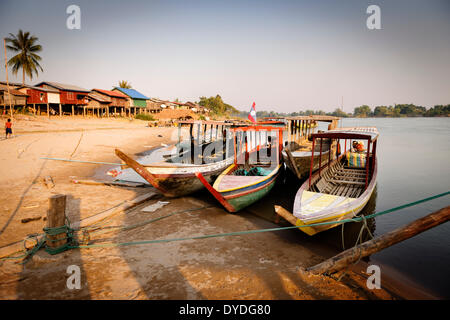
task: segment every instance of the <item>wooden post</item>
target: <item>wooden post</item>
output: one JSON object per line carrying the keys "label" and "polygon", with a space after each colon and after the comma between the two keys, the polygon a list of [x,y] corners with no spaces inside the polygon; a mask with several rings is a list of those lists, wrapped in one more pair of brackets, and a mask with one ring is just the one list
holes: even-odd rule
{"label": "wooden post", "polygon": [[[47,213],[47,227],[49,228],[62,227],[65,223],[65,215],[66,199],[66,195],[58,194],[49,198],[49,209]],[[67,237],[67,234],[58,234],[60,235],[51,236],[49,235],[46,243],[48,247],[52,248],[56,248],[64,245],[67,241],[67,239],[63,239]],[[57,241],[51,241],[53,240],[57,240],[62,239],[63,240]]]}
{"label": "wooden post", "polygon": [[34,102],[33,104],[33,112],[35,116],[36,114],[36,108]]}
{"label": "wooden post", "polygon": [[72,105],[72,117],[74,117],[74,105]]}
{"label": "wooden post", "polygon": [[60,102],[59,107],[59,114],[61,118],[62,116],[62,106]]}
{"label": "wooden post", "polygon": [[49,120],[50,118],[50,112],[49,103],[47,103],[47,114]]}
{"label": "wooden post", "polygon": [[40,104],[38,104],[38,108],[37,113],[39,116],[41,115]]}
{"label": "wooden post", "polygon": [[316,274],[321,274],[325,273],[330,274],[334,273],[357,261],[362,258],[366,257],[382,250],[383,249],[410,238],[425,231],[450,220],[450,205],[438,211],[416,220],[409,224],[377,237],[345,251],[319,264],[309,268],[306,270]]}
{"label": "wooden post", "polygon": [[[4,38],[4,43],[5,61],[6,79],[7,89],[9,101],[10,108],[11,118],[14,119],[13,114],[13,109],[11,101],[11,96],[9,86],[8,74],[7,61],[6,44],[6,38]],[[5,95],[3,95],[5,101]]]}

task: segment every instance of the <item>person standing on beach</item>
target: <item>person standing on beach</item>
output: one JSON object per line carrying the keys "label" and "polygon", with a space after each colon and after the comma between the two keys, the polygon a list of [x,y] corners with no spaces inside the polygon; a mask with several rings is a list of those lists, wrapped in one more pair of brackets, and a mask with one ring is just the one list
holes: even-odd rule
{"label": "person standing on beach", "polygon": [[5,139],[9,138],[8,137],[8,133],[11,137],[12,133],[12,124],[11,119],[8,119],[6,123],[5,124],[6,135]]}

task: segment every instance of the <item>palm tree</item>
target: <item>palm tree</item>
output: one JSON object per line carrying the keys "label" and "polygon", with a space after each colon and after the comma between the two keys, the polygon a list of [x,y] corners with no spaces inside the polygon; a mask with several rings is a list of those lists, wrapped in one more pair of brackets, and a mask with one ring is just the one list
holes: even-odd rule
{"label": "palm tree", "polygon": [[25,74],[31,79],[33,78],[33,74],[38,74],[38,69],[43,70],[39,62],[41,59],[41,57],[35,53],[42,51],[42,45],[37,44],[38,38],[35,36],[30,36],[31,33],[20,30],[16,35],[10,33],[8,38],[5,39],[8,44],[7,47],[10,51],[17,52],[17,54],[8,60],[8,65],[12,67],[12,71],[14,75],[17,75],[19,69],[22,68],[23,81],[22,82],[23,86],[25,83]]}
{"label": "palm tree", "polygon": [[120,81],[119,82],[119,87],[121,88],[130,89],[132,88],[131,83],[127,82],[129,81],[122,80]]}

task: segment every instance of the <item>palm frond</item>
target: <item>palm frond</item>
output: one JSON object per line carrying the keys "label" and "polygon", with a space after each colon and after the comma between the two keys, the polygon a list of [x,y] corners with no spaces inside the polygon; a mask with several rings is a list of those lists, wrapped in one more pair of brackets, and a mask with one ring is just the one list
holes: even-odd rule
{"label": "palm frond", "polygon": [[23,32],[20,28],[16,35],[9,33],[9,37],[5,38],[6,42],[8,43],[7,48],[9,50],[18,53],[8,60],[8,65],[12,67],[12,73],[16,75],[21,67],[25,75],[32,79],[34,74],[38,75],[39,69],[43,71],[42,66],[38,63],[43,59],[35,53],[42,51],[42,46],[36,42],[40,39],[34,35],[30,35],[30,32]]}

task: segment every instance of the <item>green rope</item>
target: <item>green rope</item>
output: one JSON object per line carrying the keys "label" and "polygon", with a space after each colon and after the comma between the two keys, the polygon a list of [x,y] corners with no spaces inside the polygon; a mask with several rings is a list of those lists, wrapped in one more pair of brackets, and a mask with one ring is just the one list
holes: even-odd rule
{"label": "green rope", "polygon": [[441,197],[448,195],[450,191],[443,193],[399,206],[363,217],[358,217],[336,221],[324,222],[299,226],[294,226],[274,228],[252,230],[213,234],[191,237],[165,239],[147,240],[131,242],[98,244],[86,245],[71,246],[70,249],[80,248],[113,247],[148,244],[163,243],[169,242],[202,239],[219,237],[243,235],[258,233],[279,231],[306,227],[335,224],[340,224],[350,222],[358,222],[364,219],[368,219],[406,208]]}
{"label": "green rope", "polygon": [[[114,247],[135,245],[161,243],[180,241],[201,239],[250,234],[279,231],[307,227],[334,224],[344,224],[350,222],[357,222],[379,216],[413,206],[442,197],[449,195],[450,191],[412,202],[386,210],[366,216],[356,217],[349,219],[345,219],[338,221],[333,221],[317,223],[300,226],[294,226],[273,228],[241,231],[189,237],[137,241],[133,242],[111,243],[84,245],[80,245],[74,241],[73,233],[75,230],[70,228],[70,223],[66,217],[68,223],[64,226],[53,228],[44,228],[45,236],[41,242],[37,242],[37,236],[35,235],[37,244],[23,255],[19,257],[7,257],[1,259],[17,259],[25,256],[25,260],[31,256],[43,246],[47,239],[47,235],[55,235],[67,233],[67,243],[57,248],[48,248],[46,245],[46,251],[51,254],[55,254],[69,249],[82,248],[109,247]],[[137,227],[183,212],[198,210],[210,207],[202,207],[173,213],[129,226],[113,226],[109,228],[119,228],[124,230],[128,230]],[[53,241],[59,241],[63,239],[58,239]],[[26,237],[24,244],[27,239]]]}
{"label": "green rope", "polygon": [[174,212],[160,217],[154,218],[147,220],[134,224],[126,226],[108,226],[104,227],[101,229],[96,226],[91,229],[96,229],[92,231],[91,231],[90,227],[86,227],[89,229],[87,231],[91,234],[96,234],[94,235],[102,234],[106,232],[108,232],[112,229],[117,229],[126,231],[152,223],[169,217],[174,215],[183,213],[196,211],[204,209],[213,208],[216,206],[204,206],[202,207],[201,207]]}

